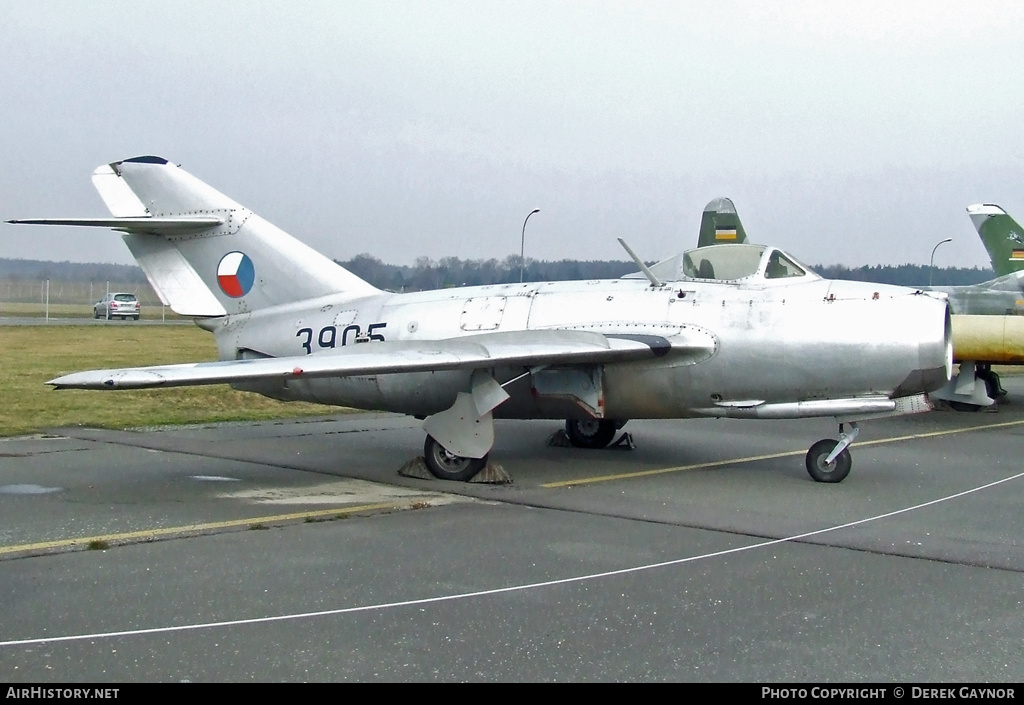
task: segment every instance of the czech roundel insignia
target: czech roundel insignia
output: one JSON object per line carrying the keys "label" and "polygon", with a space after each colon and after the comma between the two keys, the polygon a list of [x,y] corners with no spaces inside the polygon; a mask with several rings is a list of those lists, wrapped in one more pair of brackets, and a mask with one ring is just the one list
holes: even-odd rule
{"label": "czech roundel insignia", "polygon": [[227,254],[221,259],[217,269],[217,277],[219,285],[223,292],[232,298],[238,298],[247,294],[252,288],[255,278],[255,272],[252,260],[242,252],[235,251]]}

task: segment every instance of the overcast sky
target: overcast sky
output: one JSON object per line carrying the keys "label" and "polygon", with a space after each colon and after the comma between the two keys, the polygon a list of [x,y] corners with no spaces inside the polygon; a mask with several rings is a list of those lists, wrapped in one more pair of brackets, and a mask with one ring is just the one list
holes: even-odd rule
{"label": "overcast sky", "polygon": [[[939,266],[988,266],[988,260],[964,210],[971,203],[996,202],[1024,222],[1024,3],[1016,1],[748,2],[494,2],[382,2],[18,2],[0,3],[0,218],[108,215],[88,177],[97,165],[143,154],[164,156],[334,259],[366,252],[390,263],[410,264],[418,257],[504,258],[519,251],[523,218],[536,207],[526,231],[526,255],[538,259],[627,259],[615,238],[623,236],[644,259],[658,259],[695,245],[702,207],[714,197],[731,196],[752,239],[781,246],[810,264],[927,264],[934,243],[953,236],[934,257]],[[131,263],[129,252],[113,231],[1,225],[0,257]]]}

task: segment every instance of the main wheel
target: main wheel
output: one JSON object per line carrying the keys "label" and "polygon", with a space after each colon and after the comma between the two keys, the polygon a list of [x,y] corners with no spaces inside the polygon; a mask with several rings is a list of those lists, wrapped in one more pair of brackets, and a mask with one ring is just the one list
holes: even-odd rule
{"label": "main wheel", "polygon": [[429,470],[438,479],[458,481],[467,481],[481,471],[487,463],[487,456],[480,458],[470,458],[454,455],[447,450],[431,436],[427,435],[424,446],[424,457]]}
{"label": "main wheel", "polygon": [[606,447],[613,439],[618,428],[615,421],[604,419],[567,419],[565,426],[565,432],[572,445],[576,447],[598,449]]}
{"label": "main wheel", "polygon": [[832,439],[824,439],[813,444],[806,455],[806,468],[811,477],[818,482],[836,483],[841,481],[849,474],[852,464],[852,459],[848,448],[844,448],[842,452],[830,463],[825,464],[825,460],[837,445],[839,441]]}

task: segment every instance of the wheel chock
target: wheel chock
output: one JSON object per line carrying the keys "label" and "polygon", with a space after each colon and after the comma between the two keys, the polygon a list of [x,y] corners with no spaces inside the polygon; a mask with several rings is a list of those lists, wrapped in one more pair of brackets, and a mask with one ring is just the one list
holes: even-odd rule
{"label": "wheel chock", "polygon": [[484,468],[469,480],[470,483],[501,484],[512,484],[514,479],[507,473],[501,465],[489,459]]}
{"label": "wheel chock", "polygon": [[617,448],[625,450],[633,450],[637,447],[630,432],[623,432],[619,439],[608,446],[609,449],[613,448]]}
{"label": "wheel chock", "polygon": [[398,474],[407,477],[432,480],[436,479],[427,466],[424,457],[420,456],[406,463],[398,469]]}
{"label": "wheel chock", "polygon": [[550,436],[547,442],[548,445],[554,447],[573,447],[564,429],[559,429]]}
{"label": "wheel chock", "polygon": [[[500,464],[489,460],[481,471],[467,481],[473,483],[498,484],[513,484],[513,479]],[[417,479],[432,480],[437,479],[429,470],[424,458],[420,456],[408,462],[398,469],[398,474],[403,476]]]}

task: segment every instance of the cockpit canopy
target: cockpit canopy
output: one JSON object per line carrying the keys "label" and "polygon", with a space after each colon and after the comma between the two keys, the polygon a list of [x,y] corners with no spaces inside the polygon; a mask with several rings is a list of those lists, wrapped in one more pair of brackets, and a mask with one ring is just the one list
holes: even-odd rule
{"label": "cockpit canopy", "polygon": [[811,270],[777,248],[762,245],[748,244],[727,244],[702,247],[688,251],[683,254],[681,273],[684,278],[708,280],[733,281],[755,277],[767,279],[789,279],[801,277],[817,277]]}

